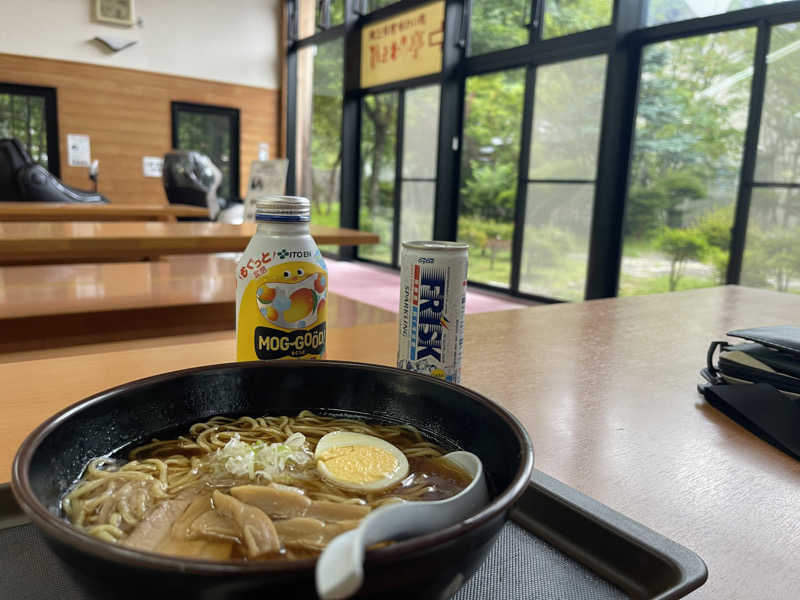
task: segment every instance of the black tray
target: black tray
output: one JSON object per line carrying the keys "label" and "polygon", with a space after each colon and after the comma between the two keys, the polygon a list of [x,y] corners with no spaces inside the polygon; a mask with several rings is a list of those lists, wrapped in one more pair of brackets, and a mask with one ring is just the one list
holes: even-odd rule
{"label": "black tray", "polygon": [[[693,552],[539,471],[535,471],[531,483],[512,513],[512,521],[505,526],[487,560],[478,571],[454,596],[453,600],[560,598],[564,600],[647,599],[667,600],[682,597],[703,584],[707,577],[706,565]],[[65,600],[89,598],[49,549],[38,531],[28,520],[16,503],[7,483],[0,486],[0,592],[0,598],[58,599]]]}

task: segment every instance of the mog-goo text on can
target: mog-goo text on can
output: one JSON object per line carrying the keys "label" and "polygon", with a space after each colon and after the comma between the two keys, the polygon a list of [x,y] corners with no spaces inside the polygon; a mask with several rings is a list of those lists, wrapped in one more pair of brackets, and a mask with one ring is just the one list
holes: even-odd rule
{"label": "mog-goo text on can", "polygon": [[460,383],[468,259],[466,243],[429,241],[403,242],[401,253],[401,293],[399,311],[399,343],[397,366],[403,369],[423,373],[455,383]]}

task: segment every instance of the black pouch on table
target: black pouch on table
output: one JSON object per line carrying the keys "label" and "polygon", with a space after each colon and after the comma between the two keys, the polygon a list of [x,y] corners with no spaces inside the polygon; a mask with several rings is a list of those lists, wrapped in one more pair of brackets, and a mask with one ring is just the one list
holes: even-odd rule
{"label": "black pouch on table", "polygon": [[[800,461],[800,327],[776,326],[730,331],[728,336],[741,338],[748,341],[739,345],[717,340],[711,343],[707,356],[707,365],[700,373],[709,383],[697,387],[710,404],[747,429]],[[715,365],[714,358],[718,351],[718,358]]]}

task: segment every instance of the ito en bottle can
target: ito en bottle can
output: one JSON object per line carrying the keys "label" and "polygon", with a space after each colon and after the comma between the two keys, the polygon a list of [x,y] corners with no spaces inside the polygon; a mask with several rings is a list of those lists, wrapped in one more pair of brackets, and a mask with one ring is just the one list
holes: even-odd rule
{"label": "ito en bottle can", "polygon": [[236,323],[237,361],[277,359],[318,359],[326,356],[327,271],[326,264],[309,230],[310,204],[307,198],[280,196],[268,196],[258,199],[256,206],[256,230],[237,266]]}
{"label": "ito en bottle can", "polygon": [[464,243],[431,241],[403,242],[400,256],[401,270],[401,293],[399,309],[399,342],[397,366],[403,369],[426,374],[454,383],[459,383],[461,379],[461,369],[468,261],[468,245]]}

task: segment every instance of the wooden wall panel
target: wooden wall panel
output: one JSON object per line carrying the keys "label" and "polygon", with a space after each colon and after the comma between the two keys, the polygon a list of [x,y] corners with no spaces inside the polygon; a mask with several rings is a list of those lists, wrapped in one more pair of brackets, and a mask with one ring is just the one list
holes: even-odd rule
{"label": "wooden wall panel", "polygon": [[0,82],[56,87],[57,91],[61,177],[65,183],[83,189],[89,189],[88,168],[67,167],[66,133],[88,134],[91,138],[92,156],[100,161],[99,191],[115,203],[166,204],[166,197],[160,179],[143,177],[142,156],[161,156],[171,148],[171,100],[233,107],[240,109],[240,191],[245,194],[251,161],[257,159],[259,142],[269,142],[271,158],[280,152],[279,92],[275,90],[97,65],[14,55],[0,53]]}

